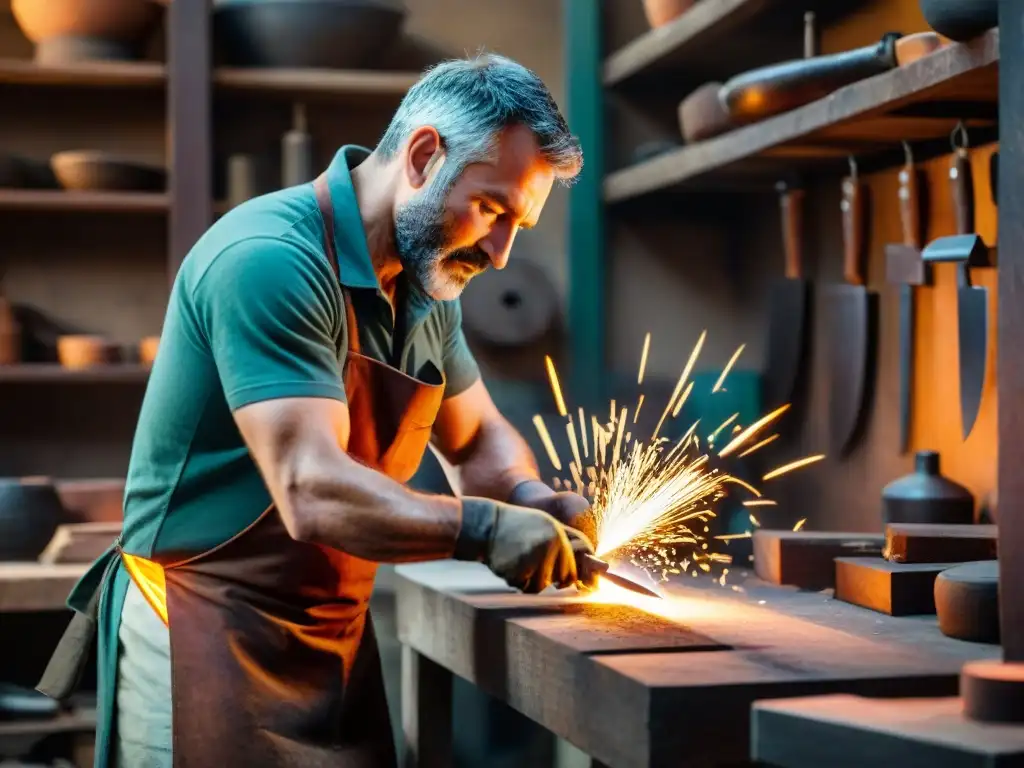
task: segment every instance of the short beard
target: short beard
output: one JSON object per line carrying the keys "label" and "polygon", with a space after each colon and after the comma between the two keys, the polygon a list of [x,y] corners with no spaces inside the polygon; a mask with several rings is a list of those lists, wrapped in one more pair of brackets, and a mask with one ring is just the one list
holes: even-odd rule
{"label": "short beard", "polygon": [[477,246],[447,251],[445,245],[450,239],[449,227],[445,223],[445,194],[441,191],[428,190],[399,208],[395,216],[394,232],[396,252],[413,287],[435,300],[446,301],[458,299],[472,275],[464,277],[444,268],[445,262],[461,262],[476,270],[474,274],[484,271],[490,264],[489,258]]}

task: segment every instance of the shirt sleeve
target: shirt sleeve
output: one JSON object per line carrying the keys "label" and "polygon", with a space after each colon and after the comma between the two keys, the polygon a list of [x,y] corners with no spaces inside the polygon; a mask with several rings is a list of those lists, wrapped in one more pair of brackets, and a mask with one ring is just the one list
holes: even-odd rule
{"label": "shirt sleeve", "polygon": [[466,341],[462,326],[462,316],[461,305],[458,300],[447,303],[446,312],[447,321],[443,357],[443,365],[446,382],[445,398],[452,397],[465,391],[480,379],[479,367]]}
{"label": "shirt sleeve", "polygon": [[208,342],[229,407],[234,410],[256,402],[287,397],[320,397],[346,401],[340,374],[338,337],[343,333],[340,289],[328,262],[318,255],[306,252],[295,245],[270,237],[248,239],[232,245],[216,256],[195,287],[192,298],[199,328]]}

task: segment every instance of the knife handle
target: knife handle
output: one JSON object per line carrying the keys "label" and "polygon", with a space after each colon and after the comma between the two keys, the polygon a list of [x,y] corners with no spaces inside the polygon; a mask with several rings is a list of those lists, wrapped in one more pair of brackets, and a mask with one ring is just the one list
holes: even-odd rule
{"label": "knife handle", "polygon": [[842,197],[841,202],[843,233],[844,278],[847,283],[853,285],[865,285],[863,257],[863,189],[856,174],[852,174],[842,180]]}
{"label": "knife handle", "polygon": [[780,196],[780,205],[785,263],[785,277],[791,279],[798,279],[802,277],[802,220],[804,189],[790,188],[784,183],[780,182],[777,186]]}
{"label": "knife handle", "polygon": [[898,194],[903,244],[918,249],[920,248],[920,196],[918,174],[913,164],[908,162],[899,172],[899,183]]}
{"label": "knife handle", "polygon": [[974,201],[973,178],[967,148],[959,147],[954,152],[949,171],[949,176],[951,184],[956,218],[957,234],[974,234]]}

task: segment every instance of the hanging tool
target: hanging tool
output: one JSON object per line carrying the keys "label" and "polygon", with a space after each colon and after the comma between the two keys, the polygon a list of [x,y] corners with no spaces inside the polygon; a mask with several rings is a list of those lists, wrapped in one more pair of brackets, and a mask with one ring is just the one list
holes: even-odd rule
{"label": "hanging tool", "polygon": [[984,242],[974,232],[974,211],[973,180],[969,160],[967,131],[961,122],[952,134],[953,157],[949,172],[957,223],[957,235],[936,239],[923,250],[923,259],[928,262],[955,262],[958,266],[958,290],[957,297],[959,355],[960,401],[963,439],[967,439],[973,428],[980,406],[985,380],[988,339],[988,297],[986,287],[972,285],[970,268],[990,265],[989,251]]}
{"label": "hanging tool", "polygon": [[762,384],[762,408],[774,408],[791,401],[796,390],[799,377],[805,366],[807,317],[809,306],[809,282],[803,278],[802,249],[802,216],[803,190],[789,188],[783,181],[775,187],[779,191],[785,261],[784,277],[773,286],[770,308],[766,363]]}
{"label": "hanging tool", "polygon": [[903,142],[906,161],[899,174],[898,196],[902,235],[902,243],[886,245],[886,269],[888,282],[899,285],[899,353],[900,357],[899,424],[899,451],[904,454],[908,451],[914,377],[915,341],[915,286],[932,285],[932,268],[922,260],[920,248],[922,223],[920,210],[919,173],[915,167],[909,143]]}
{"label": "hanging tool", "polygon": [[578,568],[581,572],[581,576],[585,577],[597,573],[602,578],[618,586],[638,594],[661,599],[661,595],[655,591],[629,578],[610,572],[610,564],[593,555],[585,554],[578,557]]}
{"label": "hanging tool", "polygon": [[843,179],[841,202],[845,283],[834,286],[830,304],[830,338],[829,349],[831,380],[829,400],[829,425],[831,448],[836,455],[843,455],[849,450],[858,434],[870,396],[870,386],[874,368],[874,346],[877,323],[877,295],[867,290],[865,272],[864,233],[864,189],[860,182],[855,159],[849,158],[850,175]]}

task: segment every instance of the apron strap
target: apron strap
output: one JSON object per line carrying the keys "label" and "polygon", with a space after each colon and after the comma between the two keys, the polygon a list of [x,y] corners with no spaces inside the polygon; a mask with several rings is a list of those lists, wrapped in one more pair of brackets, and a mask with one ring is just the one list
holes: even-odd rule
{"label": "apron strap", "polygon": [[[333,206],[330,192],[325,173],[321,173],[313,182],[317,204],[321,215],[326,254],[336,277],[340,280],[340,271],[334,236],[334,223]],[[341,288],[346,310],[346,324],[348,331],[348,352],[360,354],[360,343],[354,308],[348,291],[343,285]]]}

